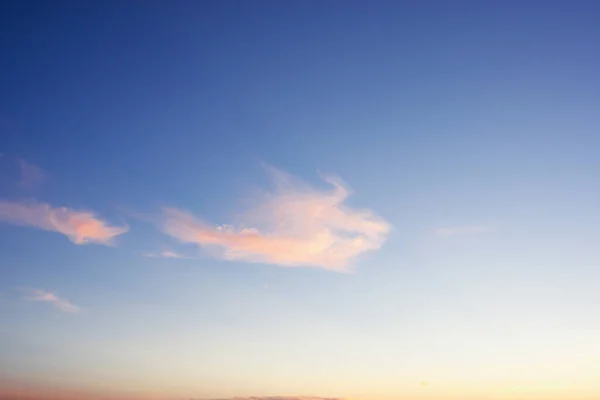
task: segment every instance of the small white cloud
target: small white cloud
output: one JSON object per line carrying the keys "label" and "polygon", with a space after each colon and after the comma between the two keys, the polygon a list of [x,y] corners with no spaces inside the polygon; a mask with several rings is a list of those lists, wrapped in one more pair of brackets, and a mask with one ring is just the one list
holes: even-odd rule
{"label": "small white cloud", "polygon": [[39,289],[28,289],[29,295],[23,297],[27,300],[32,301],[38,301],[50,303],[56,308],[64,312],[71,313],[81,313],[82,309],[68,301],[67,299],[61,298],[54,293],[47,291]]}
{"label": "small white cloud", "polygon": [[439,236],[451,236],[460,235],[477,234],[489,232],[490,228],[486,226],[482,225],[467,225],[465,226],[458,226],[440,227],[435,229],[434,233]]}

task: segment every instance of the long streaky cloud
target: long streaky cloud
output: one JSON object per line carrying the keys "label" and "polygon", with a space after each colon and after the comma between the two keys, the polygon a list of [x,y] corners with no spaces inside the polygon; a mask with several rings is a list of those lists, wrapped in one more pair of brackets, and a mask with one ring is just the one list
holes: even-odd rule
{"label": "long streaky cloud", "polygon": [[60,297],[53,293],[48,291],[37,289],[31,289],[29,295],[25,297],[26,300],[35,301],[47,302],[52,304],[56,308],[64,312],[71,313],[78,313],[82,312],[82,309],[65,299]]}
{"label": "long streaky cloud", "polygon": [[302,396],[253,396],[249,397],[236,397],[228,399],[220,399],[223,400],[343,400],[342,398],[334,397],[314,397],[308,396],[310,397]]}
{"label": "long streaky cloud", "polygon": [[464,226],[455,226],[441,227],[434,230],[434,233],[439,236],[451,236],[467,234],[476,234],[489,232],[490,228],[486,226],[482,225],[466,225]]}
{"label": "long streaky cloud", "polygon": [[111,244],[113,238],[128,231],[127,227],[112,226],[89,211],[78,211],[64,207],[54,208],[47,204],[39,203],[32,203],[0,201],[0,221],[16,225],[34,227],[40,229],[61,233],[68,237],[74,244],[81,244],[94,243],[107,245]]}
{"label": "long streaky cloud", "polygon": [[379,249],[384,243],[391,228],[390,224],[370,211],[353,209],[344,204],[351,192],[339,179],[332,177],[323,178],[332,186],[329,190],[319,190],[282,171],[268,167],[274,183],[274,191],[265,194],[260,202],[241,217],[237,228],[230,225],[215,226],[204,222],[187,212],[173,208],[164,209],[164,232],[185,243],[193,243],[216,251],[217,255],[224,259],[266,263],[284,266],[300,266],[317,267],[344,272],[355,258],[367,251]]}

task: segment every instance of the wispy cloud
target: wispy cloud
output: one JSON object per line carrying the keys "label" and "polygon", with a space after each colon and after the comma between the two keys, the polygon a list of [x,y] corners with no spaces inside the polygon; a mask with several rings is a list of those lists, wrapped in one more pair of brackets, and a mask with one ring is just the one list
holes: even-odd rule
{"label": "wispy cloud", "polygon": [[243,214],[237,227],[230,225],[214,226],[202,221],[191,214],[174,208],[164,209],[164,232],[185,243],[193,243],[216,250],[218,255],[225,259],[268,263],[283,266],[309,266],[344,271],[353,259],[366,251],[379,249],[385,241],[391,228],[390,224],[370,211],[353,209],[344,204],[351,191],[337,178],[331,176],[323,179],[331,185],[330,190],[319,190],[282,171],[268,166],[274,185],[274,190],[265,194],[256,206]]}
{"label": "wispy cloud", "polygon": [[0,201],[0,222],[10,223],[15,225],[28,226],[64,234],[73,242],[77,244],[95,243],[109,245],[113,238],[126,232],[129,228],[125,227],[110,226],[103,220],[98,218],[92,211],[77,211],[64,207],[54,208],[47,204],[39,203],[28,203]]}
{"label": "wispy cloud", "polygon": [[69,313],[78,313],[82,312],[82,309],[65,299],[60,297],[53,293],[48,291],[37,289],[28,289],[29,294],[23,298],[27,300],[34,301],[39,301],[51,303],[54,307],[62,311]]}
{"label": "wispy cloud", "polygon": [[19,159],[20,177],[20,185],[25,188],[30,189],[42,183],[46,178],[46,173],[39,167],[22,159]]}
{"label": "wispy cloud", "polygon": [[450,236],[470,234],[477,234],[489,232],[490,230],[489,226],[479,225],[465,225],[463,226],[456,226],[440,227],[435,229],[434,233],[439,236]]}
{"label": "wispy cloud", "polygon": [[181,254],[173,251],[168,250],[164,250],[162,251],[154,253],[152,252],[148,252],[141,254],[145,257],[150,258],[155,258],[176,259],[189,259],[190,257]]}

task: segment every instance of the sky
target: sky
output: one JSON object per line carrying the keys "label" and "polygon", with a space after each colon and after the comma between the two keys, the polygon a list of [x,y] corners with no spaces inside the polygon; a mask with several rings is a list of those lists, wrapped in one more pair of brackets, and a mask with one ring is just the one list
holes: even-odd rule
{"label": "sky", "polygon": [[96,399],[411,400],[506,399],[583,400],[600,398],[600,290],[600,212],[600,114],[600,3],[593,1],[225,1],[3,1],[0,11],[0,399]]}

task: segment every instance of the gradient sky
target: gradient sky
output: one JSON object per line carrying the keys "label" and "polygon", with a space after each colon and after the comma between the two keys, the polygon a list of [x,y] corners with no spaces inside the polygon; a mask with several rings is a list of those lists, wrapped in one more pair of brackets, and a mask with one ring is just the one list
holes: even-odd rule
{"label": "gradient sky", "polygon": [[274,1],[164,2],[3,1],[0,7],[0,397],[25,392],[37,397],[168,398],[298,395],[374,400],[423,399],[596,399],[600,397],[600,245],[600,2],[590,1],[427,1],[403,2]]}

